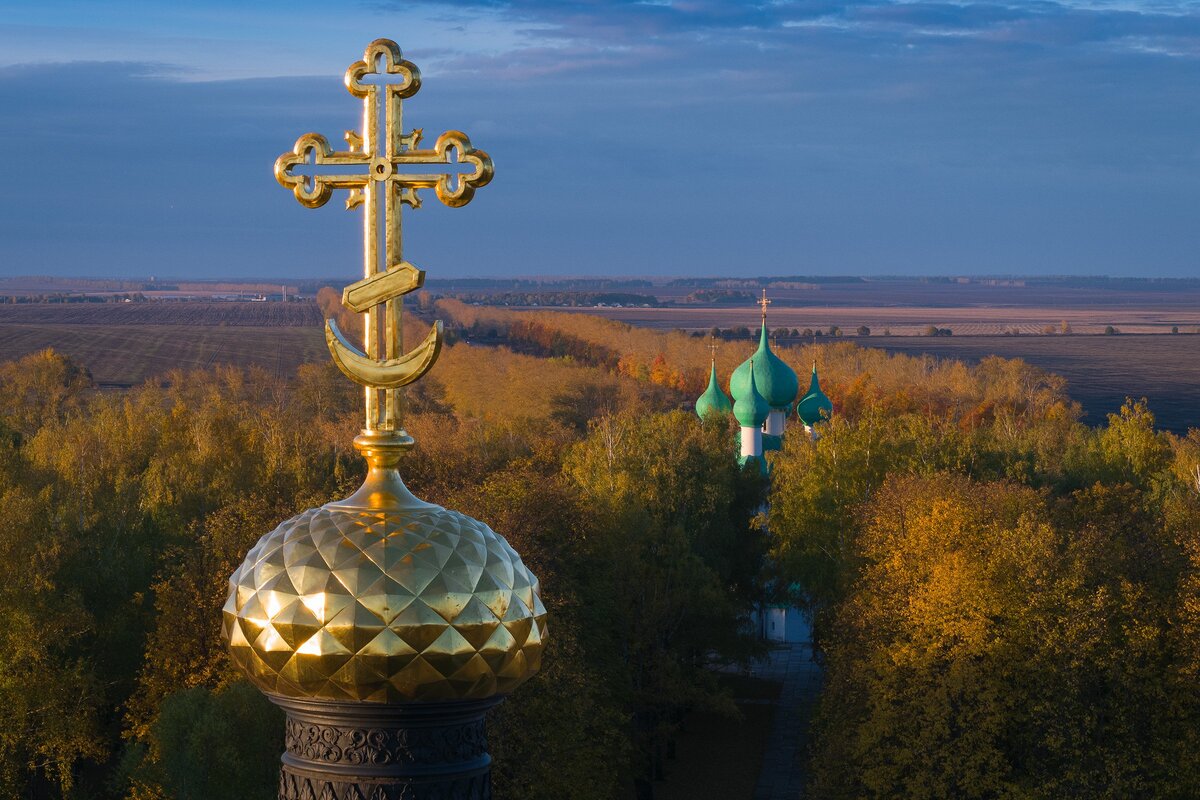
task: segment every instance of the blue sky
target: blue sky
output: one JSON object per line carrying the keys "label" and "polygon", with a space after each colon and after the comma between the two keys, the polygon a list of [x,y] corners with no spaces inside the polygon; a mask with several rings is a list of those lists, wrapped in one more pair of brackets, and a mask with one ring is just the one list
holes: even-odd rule
{"label": "blue sky", "polygon": [[66,2],[0,3],[0,145],[6,155],[0,206],[0,275],[49,274],[183,277],[353,277],[359,269],[359,220],[336,201],[317,211],[302,208],[270,176],[274,158],[310,129],[336,140],[359,119],[356,101],[341,87],[341,74],[373,37],[392,37],[423,70],[424,89],[406,105],[406,120],[428,132],[460,128],[496,159],[496,178],[465,209],[445,209],[432,198],[406,218],[406,256],[434,275],[1036,274],[1196,275],[1200,242],[1200,1],[1077,0],[1025,2],[793,2],[554,0],[454,2]]}

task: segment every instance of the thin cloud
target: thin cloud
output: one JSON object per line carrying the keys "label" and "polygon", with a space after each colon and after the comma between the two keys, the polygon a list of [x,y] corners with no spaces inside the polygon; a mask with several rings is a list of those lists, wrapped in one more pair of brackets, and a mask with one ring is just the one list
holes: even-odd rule
{"label": "thin cloud", "polygon": [[[820,33],[900,46],[938,39],[959,39],[963,47],[997,44],[1046,48],[1106,47],[1118,53],[1125,47],[1132,53],[1156,52],[1186,57],[1200,50],[1200,10],[1190,3],[1016,2],[787,2],[749,3],[726,0],[655,2],[556,0],[479,0],[465,5],[486,10],[519,26],[527,45],[499,55],[521,60],[524,74],[556,74],[573,69],[591,70],[596,64],[584,54],[628,48],[627,64],[634,65],[641,56],[658,60],[665,49],[685,59],[700,46],[725,49],[731,56],[754,50],[778,51],[812,46],[812,34]],[[465,52],[452,66],[462,69],[471,59]],[[463,2],[453,4],[461,12]]]}

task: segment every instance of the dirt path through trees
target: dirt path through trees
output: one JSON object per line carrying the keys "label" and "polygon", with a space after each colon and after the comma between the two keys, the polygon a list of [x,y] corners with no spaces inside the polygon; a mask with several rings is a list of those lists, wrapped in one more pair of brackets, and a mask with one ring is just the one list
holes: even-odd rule
{"label": "dirt path through trees", "polygon": [[764,758],[753,800],[796,800],[805,796],[808,732],[809,723],[819,693],[822,677],[820,668],[811,658],[811,647],[807,642],[781,645],[760,662],[756,662],[753,672],[756,677],[779,681],[782,686],[773,723],[770,743]]}

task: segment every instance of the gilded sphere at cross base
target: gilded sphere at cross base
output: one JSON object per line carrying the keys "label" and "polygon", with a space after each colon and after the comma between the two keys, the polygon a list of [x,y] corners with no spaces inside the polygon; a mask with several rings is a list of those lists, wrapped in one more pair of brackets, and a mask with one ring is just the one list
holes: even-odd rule
{"label": "gilded sphere at cross base", "polygon": [[404,503],[373,508],[334,503],[300,513],[260,539],[230,579],[230,594],[223,611],[223,632],[234,661],[263,692],[290,697],[388,703],[476,700],[510,692],[540,669],[547,615],[540,599],[538,582],[506,540],[477,519],[418,500],[403,489]]}

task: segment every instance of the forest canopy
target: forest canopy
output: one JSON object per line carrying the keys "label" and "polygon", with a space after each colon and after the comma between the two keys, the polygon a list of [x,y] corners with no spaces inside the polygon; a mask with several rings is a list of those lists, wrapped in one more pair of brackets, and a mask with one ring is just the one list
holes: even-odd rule
{"label": "forest canopy", "polygon": [[[1132,400],[1096,429],[1083,425],[1061,379],[1018,361],[988,359],[978,366],[886,354],[847,343],[778,349],[799,373],[814,361],[837,411],[814,443],[794,423],[767,481],[735,464],[734,431],[719,420],[702,424],[686,407],[707,379],[708,343],[683,334],[651,332],[588,317],[474,307],[443,300],[438,309],[460,334],[429,377],[408,392],[407,428],[419,442],[401,472],[417,495],[481,518],[509,540],[541,579],[553,626],[544,671],[497,708],[490,723],[498,796],[517,798],[652,797],[655,768],[686,714],[700,708],[736,714],[710,667],[745,662],[763,650],[744,624],[757,603],[799,601],[812,611],[825,678],[811,749],[812,796],[941,798],[1190,797],[1200,785],[1197,735],[1200,665],[1200,432],[1181,437],[1157,431],[1146,403]],[[359,424],[359,392],[326,364],[307,365],[288,378],[228,367],[179,373],[125,392],[97,392],[84,366],[49,350],[0,366],[0,606],[6,622],[0,645],[0,798],[271,798],[283,732],[279,713],[232,670],[217,632],[229,575],[256,539],[293,513],[352,492],[364,471],[350,444]],[[728,343],[717,354],[722,377],[747,354]],[[471,331],[491,330],[506,346],[469,344]]]}

